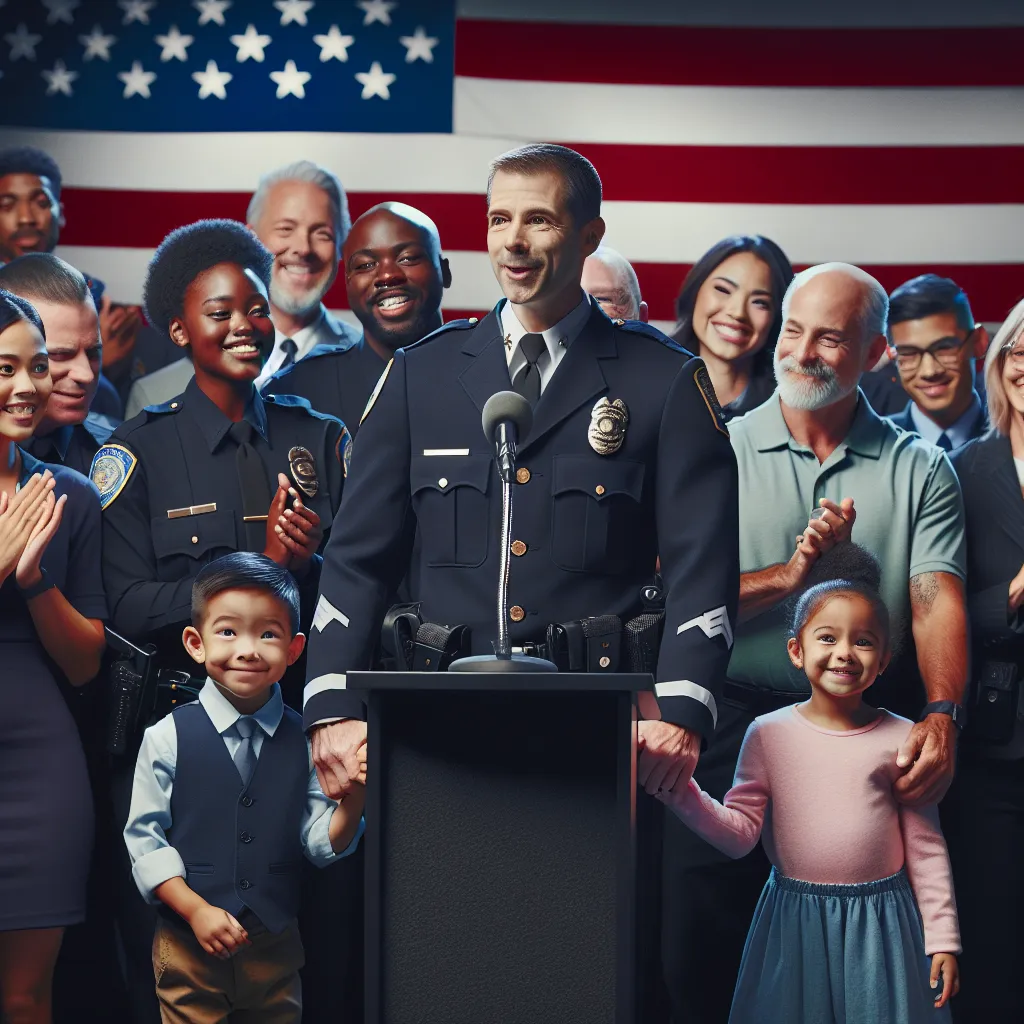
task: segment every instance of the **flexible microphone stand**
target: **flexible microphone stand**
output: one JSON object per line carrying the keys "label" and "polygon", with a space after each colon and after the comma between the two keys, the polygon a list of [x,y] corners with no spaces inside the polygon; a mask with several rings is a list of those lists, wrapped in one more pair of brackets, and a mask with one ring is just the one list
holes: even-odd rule
{"label": "flexible microphone stand", "polygon": [[512,515],[512,485],[515,478],[515,463],[518,439],[525,439],[532,425],[532,409],[529,403],[516,392],[506,391],[493,394],[485,404],[482,415],[484,434],[495,447],[495,455],[502,486],[502,515],[497,606],[498,640],[493,643],[495,654],[466,657],[453,662],[448,671],[465,672],[489,671],[494,672],[557,672],[557,666],[550,661],[522,654],[512,654],[508,623],[508,596]]}

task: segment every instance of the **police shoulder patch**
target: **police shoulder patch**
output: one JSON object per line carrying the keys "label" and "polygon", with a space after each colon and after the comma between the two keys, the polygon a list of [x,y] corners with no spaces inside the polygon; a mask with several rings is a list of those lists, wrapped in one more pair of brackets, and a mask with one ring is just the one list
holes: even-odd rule
{"label": "police shoulder patch", "polygon": [[360,427],[371,411],[383,387],[394,362],[392,357],[383,371],[368,400],[360,419],[359,423]]}
{"label": "police shoulder patch", "polygon": [[90,477],[99,492],[101,509],[106,509],[121,492],[133,472],[138,460],[136,456],[127,448],[119,444],[105,444],[97,452],[91,465]]}
{"label": "police shoulder patch", "polygon": [[694,379],[711,416],[717,430],[729,438],[725,414],[718,400],[709,374],[706,368],[702,363],[695,372]]}

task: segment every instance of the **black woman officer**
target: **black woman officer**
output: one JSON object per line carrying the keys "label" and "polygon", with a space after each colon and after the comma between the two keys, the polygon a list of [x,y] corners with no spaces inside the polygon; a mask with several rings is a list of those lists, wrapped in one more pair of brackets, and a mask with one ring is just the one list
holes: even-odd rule
{"label": "black woman officer", "polygon": [[[160,244],[149,265],[144,294],[147,318],[179,347],[190,349],[196,373],[183,394],[163,405],[151,407],[120,426],[95,456],[90,474],[101,495],[103,526],[103,575],[114,629],[136,643],[154,643],[161,673],[187,670],[189,661],[180,636],[191,620],[191,587],[198,569],[217,557],[238,550],[259,551],[291,570],[300,582],[304,623],[311,619],[322,559],[317,553],[341,500],[348,435],[341,421],[312,411],[304,400],[289,396],[261,397],[253,384],[275,340],[267,299],[272,255],[242,224],[228,220],[206,220],[175,230]],[[122,931],[136,1021],[156,1019],[150,953],[152,921],[125,868]],[[135,750],[123,758],[129,767],[116,773],[114,802],[126,820]],[[297,704],[302,676],[283,680],[284,700]]]}

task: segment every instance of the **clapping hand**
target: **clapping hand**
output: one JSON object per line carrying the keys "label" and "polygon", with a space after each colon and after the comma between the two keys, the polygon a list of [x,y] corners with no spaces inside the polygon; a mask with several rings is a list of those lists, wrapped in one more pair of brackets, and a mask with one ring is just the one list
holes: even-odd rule
{"label": "clapping hand", "polygon": [[[0,582],[18,568],[23,555],[38,526],[49,521],[53,514],[54,504],[52,493],[55,483],[52,473],[47,469],[42,475],[36,474],[11,498],[5,493],[0,495]],[[48,536],[42,544],[43,550],[49,541]],[[20,570],[16,577],[20,583]]]}
{"label": "clapping hand", "polygon": [[279,495],[282,489],[292,500],[292,508],[282,507],[273,528],[277,538],[290,555],[288,568],[300,571],[304,569],[318,549],[323,539],[323,532],[318,514],[304,505],[301,497],[284,474],[279,474]]}
{"label": "clapping hand", "polygon": [[55,535],[60,524],[67,499],[66,494],[55,500],[51,490],[45,498],[42,511],[23,551],[16,568],[16,582],[20,588],[27,589],[42,580],[41,559],[48,545]]}

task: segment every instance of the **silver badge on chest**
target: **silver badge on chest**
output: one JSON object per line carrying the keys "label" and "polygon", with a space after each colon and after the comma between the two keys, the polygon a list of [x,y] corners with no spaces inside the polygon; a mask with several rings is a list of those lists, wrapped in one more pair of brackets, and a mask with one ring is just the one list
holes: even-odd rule
{"label": "silver badge on chest", "polygon": [[319,484],[314,457],[309,450],[301,446],[293,446],[288,453],[288,458],[292,479],[305,494],[311,498],[315,496],[319,488]]}
{"label": "silver badge on chest", "polygon": [[588,441],[595,452],[600,455],[612,455],[622,447],[629,420],[628,408],[621,399],[610,400],[606,397],[601,397],[593,408],[588,433]]}

